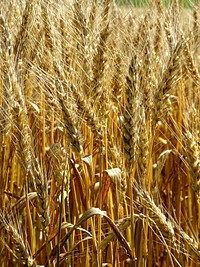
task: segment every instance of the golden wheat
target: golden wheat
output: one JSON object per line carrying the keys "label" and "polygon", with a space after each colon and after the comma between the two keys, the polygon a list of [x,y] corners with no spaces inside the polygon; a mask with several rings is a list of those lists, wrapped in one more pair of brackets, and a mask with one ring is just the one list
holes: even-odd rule
{"label": "golden wheat", "polygon": [[143,8],[135,8],[130,5],[119,5],[113,0],[98,1],[78,0],[59,1],[23,0],[10,1],[2,0],[0,14],[0,207],[0,265],[5,267],[20,266],[170,266],[200,266],[199,238],[200,228],[200,189],[199,185],[200,159],[199,135],[200,129],[200,113],[199,4],[196,0],[193,9],[183,9],[183,1],[171,1],[169,6],[164,6],[161,0],[151,1]]}

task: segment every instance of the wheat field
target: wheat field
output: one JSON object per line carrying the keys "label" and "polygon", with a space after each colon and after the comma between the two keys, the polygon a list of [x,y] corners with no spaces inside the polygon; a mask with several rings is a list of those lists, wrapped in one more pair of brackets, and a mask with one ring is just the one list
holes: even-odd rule
{"label": "wheat field", "polygon": [[167,8],[161,0],[149,1],[148,5],[139,9],[130,6],[118,6],[114,0],[14,0],[2,0],[0,11],[0,210],[0,265],[4,267],[20,266],[73,266],[115,267],[122,266],[195,267],[200,266],[200,65],[200,6],[197,0],[192,9],[184,9],[181,1],[172,0]]}

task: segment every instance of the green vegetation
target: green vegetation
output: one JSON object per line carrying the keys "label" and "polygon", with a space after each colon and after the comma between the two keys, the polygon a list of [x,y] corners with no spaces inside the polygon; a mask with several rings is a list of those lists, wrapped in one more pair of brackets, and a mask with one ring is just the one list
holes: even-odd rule
{"label": "green vegetation", "polygon": [[[153,3],[152,2],[151,0],[116,0],[116,3],[120,5],[132,5],[136,7],[143,7],[148,6],[149,3]],[[194,7],[195,0],[182,0],[184,1],[179,1],[183,4],[184,8],[190,8]],[[163,4],[166,6],[170,6],[168,5],[172,2],[169,0],[163,0]]]}

